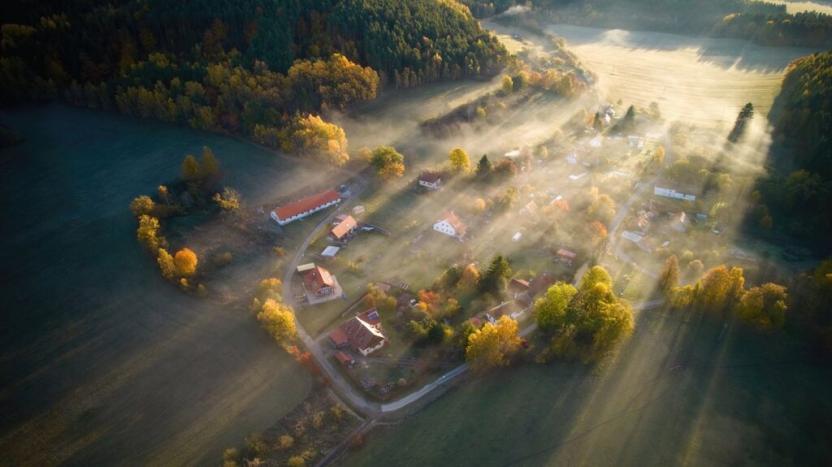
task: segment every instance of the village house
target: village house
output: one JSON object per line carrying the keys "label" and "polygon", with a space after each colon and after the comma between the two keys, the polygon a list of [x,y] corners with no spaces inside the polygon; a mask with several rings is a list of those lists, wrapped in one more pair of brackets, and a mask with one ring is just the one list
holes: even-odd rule
{"label": "village house", "polygon": [[337,298],[343,293],[342,289],[335,276],[326,269],[313,263],[307,263],[297,267],[297,271],[302,277],[304,289],[306,293],[307,301],[311,304],[317,304]]}
{"label": "village house", "polygon": [[433,225],[433,229],[436,231],[455,238],[462,240],[466,232],[467,227],[458,217],[453,211],[447,211],[444,215],[442,219]]}
{"label": "village house", "polygon": [[350,348],[364,356],[368,355],[384,346],[387,340],[381,330],[380,317],[376,309],[371,309],[350,319],[342,324],[329,334],[329,338],[333,345],[338,349]]}
{"label": "village house", "polygon": [[666,188],[655,185],[654,188],[654,195],[662,197],[667,198],[678,200],[691,201],[691,202],[696,200],[696,196],[692,194],[683,193],[671,188]]}
{"label": "village house", "polygon": [[271,211],[270,217],[281,226],[306,217],[314,213],[339,203],[342,199],[340,194],[334,190],[328,190],[278,207]]}
{"label": "village house", "polygon": [[346,239],[355,232],[358,226],[357,222],[351,215],[347,215],[341,217],[330,231],[330,237],[336,241],[342,241]]}
{"label": "village house", "polygon": [[563,248],[559,248],[556,253],[556,261],[572,266],[574,262],[577,257],[577,253],[567,249]]}
{"label": "village house", "polygon": [[346,352],[338,350],[340,351],[335,352],[334,356],[339,363],[346,368],[350,368],[354,366],[355,361],[351,355]]}
{"label": "village house", "polygon": [[513,298],[516,300],[528,292],[530,287],[529,281],[521,279],[514,278],[508,283],[508,288],[511,293]]}
{"label": "village house", "polygon": [[432,171],[425,171],[420,174],[418,181],[418,185],[432,191],[438,190],[441,186],[442,180],[440,172]]}

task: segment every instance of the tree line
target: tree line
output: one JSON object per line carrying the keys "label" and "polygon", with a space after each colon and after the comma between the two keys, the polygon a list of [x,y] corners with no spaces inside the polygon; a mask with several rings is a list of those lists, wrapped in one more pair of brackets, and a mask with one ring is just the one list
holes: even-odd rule
{"label": "tree line", "polygon": [[0,29],[0,105],[63,97],[73,104],[94,108],[113,109],[135,116],[185,124],[203,130],[242,134],[274,147],[322,156],[324,160],[342,164],[348,157],[343,131],[322,119],[330,110],[346,110],[351,104],[374,98],[380,84],[408,87],[432,81],[496,75],[503,68],[508,54],[494,37],[482,29],[465,8],[454,2],[438,0],[393,1],[389,0],[288,0],[273,2],[263,0],[174,2],[121,0],[32,6],[22,0],[9,10]]}

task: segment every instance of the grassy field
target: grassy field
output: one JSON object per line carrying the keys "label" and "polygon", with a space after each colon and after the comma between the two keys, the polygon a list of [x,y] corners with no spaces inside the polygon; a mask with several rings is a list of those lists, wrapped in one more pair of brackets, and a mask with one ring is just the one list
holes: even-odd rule
{"label": "grassy field", "polygon": [[[0,465],[214,464],[225,447],[238,444],[250,433],[267,428],[305,397],[312,382],[305,372],[262,331],[246,309],[187,296],[162,280],[155,263],[135,241],[135,222],[127,207],[132,198],[176,177],[183,155],[210,145],[222,163],[226,183],[239,189],[247,202],[256,205],[303,188],[316,177],[254,146],[214,135],[100,113],[54,106],[0,113],[0,120],[26,136],[24,144],[1,151],[0,189],[4,203],[2,214],[2,313],[0,365],[0,403],[4,407],[0,430]],[[274,255],[240,255],[229,267],[225,284],[209,285],[209,292],[229,300],[246,298],[241,291],[273,268]],[[211,223],[201,226],[193,239],[199,246],[215,242],[218,232]],[[263,213],[263,225],[271,225]]]}
{"label": "grassy field", "polygon": [[722,325],[675,313],[647,312],[639,316],[635,334],[606,365],[593,369],[571,364],[527,365],[470,380],[398,427],[372,433],[367,446],[347,457],[346,466],[400,465],[405,466],[433,465],[524,466],[557,465],[817,465],[827,462],[832,454],[830,431],[832,407],[823,392],[832,379],[831,369],[817,366],[800,346],[777,337],[751,336],[741,331],[724,333]]}
{"label": "grassy field", "polygon": [[[657,102],[664,117],[673,120],[679,119],[694,123],[733,122],[741,106],[751,101],[760,114],[766,114],[779,90],[785,67],[794,59],[813,51],[804,49],[760,47],[741,40],[694,38],[663,33],[617,30],[607,30],[565,25],[552,25],[547,30],[565,38],[568,46],[588,68],[597,74],[599,91],[611,101],[623,100],[646,108],[652,102]],[[500,32],[511,33],[512,29],[501,27]]]}

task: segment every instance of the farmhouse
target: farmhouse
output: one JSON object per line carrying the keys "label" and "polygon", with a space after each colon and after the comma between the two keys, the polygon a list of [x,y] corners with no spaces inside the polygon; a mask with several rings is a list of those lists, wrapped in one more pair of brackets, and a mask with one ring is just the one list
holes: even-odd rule
{"label": "farmhouse", "polygon": [[418,182],[419,186],[426,188],[433,191],[438,190],[441,186],[442,181],[440,172],[430,171],[424,171],[419,175]]}
{"label": "farmhouse", "polygon": [[455,237],[461,240],[466,232],[466,226],[457,216],[453,211],[447,211],[441,220],[434,224],[433,229],[438,232],[442,233],[449,236]]}
{"label": "farmhouse", "polygon": [[352,216],[348,215],[339,220],[335,226],[330,230],[330,235],[334,241],[342,241],[353,233],[358,226],[356,221]]}
{"label": "farmhouse", "polygon": [[338,297],[342,292],[341,288],[335,277],[328,270],[313,263],[309,263],[298,266],[297,271],[302,277],[304,289],[309,303],[315,304],[330,300]]}
{"label": "farmhouse", "polygon": [[285,225],[296,220],[302,219],[314,213],[331,206],[338,204],[342,199],[338,192],[334,190],[328,190],[278,207],[271,212],[270,217],[280,225]]}
{"label": "farmhouse", "polygon": [[341,349],[349,347],[365,356],[383,347],[387,340],[380,328],[380,324],[373,324],[362,319],[362,315],[354,317],[342,324],[329,334],[329,339],[337,349]]}

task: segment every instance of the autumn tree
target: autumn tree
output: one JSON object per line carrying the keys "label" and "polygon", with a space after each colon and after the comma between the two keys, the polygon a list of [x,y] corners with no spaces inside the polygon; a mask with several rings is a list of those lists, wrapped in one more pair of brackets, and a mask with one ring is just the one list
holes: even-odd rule
{"label": "autumn tree", "polygon": [[326,60],[298,60],[289,69],[287,75],[295,106],[299,111],[310,112],[322,109],[345,110],[350,104],[375,98],[379,82],[379,77],[375,70],[369,67],[363,67],[352,62],[344,56],[336,53]]}
{"label": "autumn tree", "polygon": [[479,371],[507,365],[512,357],[520,348],[522,340],[519,335],[517,322],[509,317],[504,315],[499,318],[496,323],[488,323],[468,336],[466,350],[466,359],[475,371]]}
{"label": "autumn tree", "polygon": [[225,187],[222,193],[215,193],[212,198],[212,199],[221,209],[229,211],[236,210],[240,208],[240,196],[237,191],[229,187]]}
{"label": "autumn tree", "polygon": [[618,298],[613,292],[613,283],[609,274],[602,266],[594,266],[584,275],[577,290],[568,302],[564,312],[559,313],[559,308],[570,291],[566,286],[558,290],[558,300],[552,300],[551,313],[551,320],[545,321],[548,331],[553,333],[550,350],[554,355],[569,358],[577,358],[584,361],[592,361],[604,355],[613,345],[632,332],[634,324],[632,310],[627,302]]}
{"label": "autumn tree", "polygon": [[477,289],[481,278],[480,272],[475,263],[470,263],[463,269],[458,283],[460,288],[464,291],[472,291]]}
{"label": "autumn tree", "polygon": [[157,255],[157,263],[160,269],[162,276],[166,279],[171,280],[175,278],[177,274],[177,271],[173,256],[169,252],[163,248],[159,248]]}
{"label": "autumn tree", "polygon": [[510,94],[514,89],[514,82],[510,76],[506,75],[502,78],[501,89],[504,94]]}
{"label": "autumn tree", "polygon": [[694,299],[695,303],[706,311],[717,312],[722,312],[728,307],[734,304],[740,297],[744,289],[744,278],[742,268],[736,267],[729,268],[724,265],[720,265],[707,271],[697,283],[697,292]]}
{"label": "autumn tree", "polygon": [[296,325],[293,311],[287,305],[270,298],[263,303],[261,310],[257,313],[257,319],[261,325],[275,340],[284,345],[290,342],[296,336]]}
{"label": "autumn tree", "polygon": [[174,261],[176,268],[177,275],[181,277],[190,277],[196,272],[198,261],[198,257],[193,251],[188,248],[183,248],[176,252],[174,256]]}
{"label": "autumn tree", "polygon": [[201,168],[199,163],[193,155],[189,154],[185,156],[181,165],[181,178],[187,182],[195,181],[199,179],[201,174]]}
{"label": "autumn tree", "polygon": [[153,216],[155,209],[155,203],[150,197],[145,195],[141,195],[133,199],[130,205],[130,209],[134,216],[139,217],[144,215]]}
{"label": "autumn tree", "polygon": [[159,235],[160,225],[159,220],[156,218],[145,214],[139,216],[139,225],[137,229],[137,238],[139,242],[151,251],[156,251],[161,247],[166,246],[165,238]]}
{"label": "autumn tree", "polygon": [[548,288],[544,296],[535,301],[533,309],[533,315],[539,328],[546,333],[551,333],[563,326],[566,316],[566,310],[568,305],[577,292],[576,288],[570,284],[562,282],[558,282]]}
{"label": "autumn tree", "polygon": [[746,322],[760,329],[774,329],[782,327],[785,321],[785,314],[788,307],[787,303],[788,295],[785,287],[774,283],[767,283],[757,287],[753,287],[744,293],[735,308],[737,315]]}
{"label": "autumn tree", "polygon": [[663,269],[658,279],[658,287],[665,296],[670,296],[672,290],[678,286],[680,273],[679,270],[678,260],[675,255],[671,255],[666,261]]}
{"label": "autumn tree", "polygon": [[375,171],[377,176],[382,179],[388,179],[401,177],[404,173],[405,167],[404,156],[391,147],[387,146],[381,146],[372,151],[371,164]]}
{"label": "autumn tree", "polygon": [[284,141],[284,149],[288,151],[297,151],[303,154],[311,155],[331,164],[338,166],[345,164],[350,159],[347,150],[347,139],[344,130],[337,125],[325,121],[318,115],[305,115],[297,118],[294,123],[290,139]]}
{"label": "autumn tree", "polygon": [[467,153],[461,148],[455,148],[449,152],[449,160],[451,168],[454,172],[459,173],[468,173],[471,169],[471,162],[469,157]]}
{"label": "autumn tree", "polygon": [[208,146],[204,146],[202,152],[201,163],[199,164],[198,175],[204,181],[209,181],[215,179],[219,176],[220,166],[219,162],[214,153]]}

